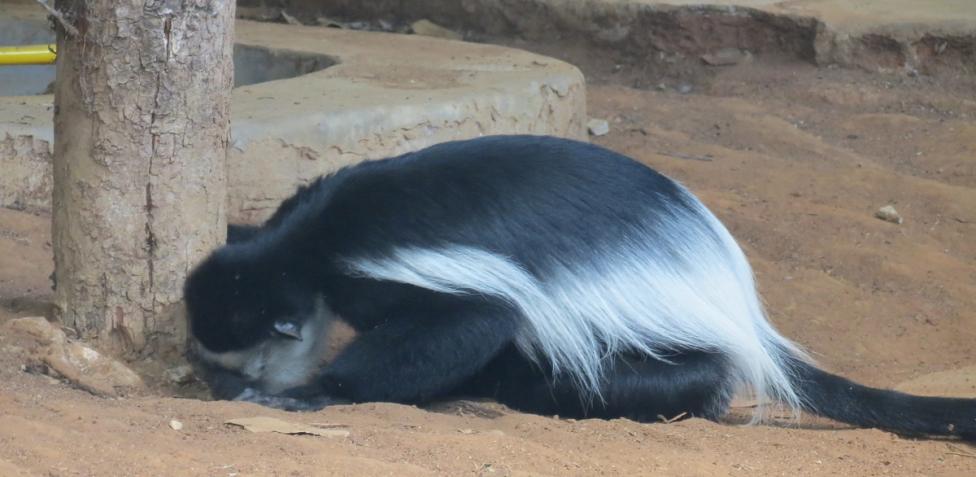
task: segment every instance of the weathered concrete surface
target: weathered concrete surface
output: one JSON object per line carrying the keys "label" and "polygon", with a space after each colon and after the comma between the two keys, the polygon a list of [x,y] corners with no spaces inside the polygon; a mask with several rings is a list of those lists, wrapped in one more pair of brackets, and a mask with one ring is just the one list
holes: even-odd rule
{"label": "weathered concrete surface", "polygon": [[293,192],[295,184],[306,182],[319,175],[362,160],[390,156],[448,140],[503,133],[549,134],[577,138],[585,137],[585,96],[582,74],[572,65],[518,50],[420,37],[240,21],[237,26],[238,43],[336,56],[339,65],[295,79],[253,85],[235,90],[233,108],[233,148],[229,160],[229,208],[232,219],[250,221],[264,217],[280,200]]}
{"label": "weathered concrete surface", "polygon": [[972,71],[976,62],[976,1],[970,0],[708,0],[524,0],[517,2],[506,0],[330,0],[296,0],[289,3],[289,11],[296,14],[305,9],[307,17],[322,14],[345,18],[383,18],[406,22],[426,17],[437,23],[478,35],[516,35],[532,40],[582,41],[599,46],[611,46],[635,55],[646,55],[658,51],[698,54],[721,48],[744,48],[754,52],[786,54],[822,64],[838,64],[878,70],[907,69],[934,70],[944,63],[953,73],[961,66]]}
{"label": "weathered concrete surface", "polygon": [[36,209],[49,207],[53,185],[52,164],[53,126],[52,122],[53,108],[53,96],[7,97],[0,97],[0,205],[20,209]]}
{"label": "weathered concrete surface", "polygon": [[[236,26],[238,44],[296,55],[328,56],[337,64],[303,76],[244,86],[234,90],[232,110],[232,145],[228,160],[228,213],[230,221],[251,222],[265,218],[281,200],[291,194],[297,185],[351,163],[399,154],[444,141],[492,134],[523,133],[585,138],[585,93],[583,76],[575,67],[557,60],[514,49],[413,36],[372,33],[239,21]],[[44,96],[0,97],[0,205],[45,210],[50,203],[51,96]],[[44,22],[40,15],[28,14],[25,19]]]}

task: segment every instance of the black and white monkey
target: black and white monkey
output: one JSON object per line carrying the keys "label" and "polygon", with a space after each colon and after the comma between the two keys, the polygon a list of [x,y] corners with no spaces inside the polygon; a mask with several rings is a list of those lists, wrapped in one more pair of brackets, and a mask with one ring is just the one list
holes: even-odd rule
{"label": "black and white monkey", "polygon": [[[976,399],[920,397],[862,386],[818,369],[800,349],[778,333],[767,320],[748,262],[728,230],[687,189],[640,163],[592,144],[539,136],[497,136],[442,144],[390,159],[360,163],[304,186],[261,227],[231,229],[235,241],[216,251],[193,271],[184,288],[192,337],[191,348],[216,398],[245,400],[291,410],[313,410],[333,403],[383,401],[417,404],[452,396],[490,397],[518,410],[571,417],[626,417],[646,422],[685,413],[714,420],[724,416],[734,393],[745,390],[759,398],[860,426],[876,427],[910,435],[948,435],[976,441]],[[358,336],[329,363],[320,363],[328,327],[335,316],[357,329]]]}

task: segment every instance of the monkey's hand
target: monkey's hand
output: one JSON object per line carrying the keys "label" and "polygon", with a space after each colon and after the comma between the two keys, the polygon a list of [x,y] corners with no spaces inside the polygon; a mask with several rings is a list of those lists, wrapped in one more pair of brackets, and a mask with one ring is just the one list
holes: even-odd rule
{"label": "monkey's hand", "polygon": [[319,396],[298,398],[267,394],[261,391],[248,387],[232,400],[239,401],[250,402],[264,406],[289,411],[317,411],[334,404],[345,404],[346,402],[326,396]]}

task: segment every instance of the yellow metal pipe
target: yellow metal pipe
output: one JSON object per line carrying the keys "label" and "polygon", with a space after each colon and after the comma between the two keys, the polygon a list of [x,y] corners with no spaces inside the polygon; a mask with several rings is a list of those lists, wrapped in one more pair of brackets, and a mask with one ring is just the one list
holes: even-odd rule
{"label": "yellow metal pipe", "polygon": [[0,65],[28,65],[49,64],[54,63],[56,56],[56,46],[53,44],[13,46],[0,47]]}

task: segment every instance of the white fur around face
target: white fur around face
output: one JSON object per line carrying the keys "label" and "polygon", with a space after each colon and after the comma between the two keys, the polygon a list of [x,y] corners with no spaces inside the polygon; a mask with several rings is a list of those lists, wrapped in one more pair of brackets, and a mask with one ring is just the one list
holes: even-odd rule
{"label": "white fur around face", "polygon": [[664,359],[673,349],[698,349],[719,352],[728,356],[740,385],[755,393],[761,403],[772,397],[796,410],[801,402],[784,363],[789,354],[806,360],[805,354],[776,332],[768,322],[744,254],[722,224],[689,193],[681,189],[695,206],[691,209],[672,206],[667,216],[658,218],[652,231],[647,224],[636,224],[615,246],[588,250],[573,257],[551,257],[540,277],[535,277],[510,258],[472,247],[400,248],[388,256],[354,258],[346,262],[353,273],[454,294],[481,293],[505,300],[524,315],[524,327],[516,342],[528,354],[546,358],[556,370],[569,372],[581,389],[599,395],[599,384],[610,354],[633,350]]}
{"label": "white fur around face", "polygon": [[273,394],[308,383],[319,369],[327,344],[327,330],[334,316],[325,304],[320,296],[316,302],[316,309],[314,315],[307,318],[301,329],[302,341],[282,337],[272,336],[255,346],[241,351],[218,353],[208,350],[198,342],[194,344],[195,353],[202,359],[222,368],[239,372],[252,382],[251,386],[267,394]]}

